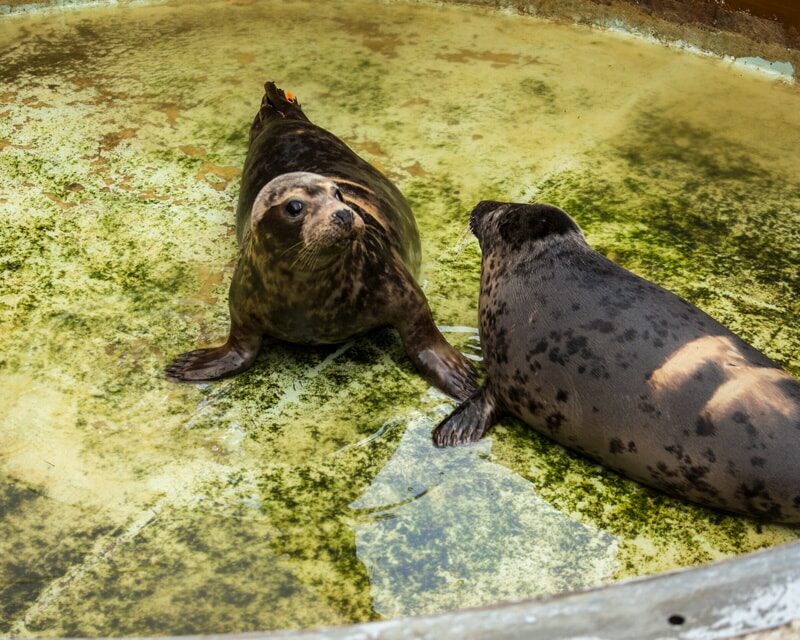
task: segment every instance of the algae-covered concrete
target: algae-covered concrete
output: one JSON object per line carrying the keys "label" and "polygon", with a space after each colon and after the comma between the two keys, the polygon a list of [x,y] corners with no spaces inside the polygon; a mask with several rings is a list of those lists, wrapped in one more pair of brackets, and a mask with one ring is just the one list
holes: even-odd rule
{"label": "algae-covered concrete", "polygon": [[460,7],[368,2],[234,2],[89,10],[0,20],[0,501],[0,633],[38,636],[201,633],[348,623],[550,593],[709,561],[797,538],[797,531],[707,511],[647,490],[564,450],[509,419],[476,447],[438,452],[426,436],[453,403],[418,378],[390,330],[329,349],[273,347],[243,376],[206,386],[177,386],[162,380],[161,369],[173,354],[225,337],[227,287],[235,254],[233,211],[248,127],[266,78],[296,92],[311,118],[332,130],[397,181],[415,209],[423,240],[423,282],[437,321],[466,353],[479,357],[475,326],[480,255],[465,223],[469,208],[483,197],[550,201],[573,213],[594,245],[627,267],[682,294],[737,331],[795,374],[800,374],[800,272],[800,92],[721,63],[600,31]]}

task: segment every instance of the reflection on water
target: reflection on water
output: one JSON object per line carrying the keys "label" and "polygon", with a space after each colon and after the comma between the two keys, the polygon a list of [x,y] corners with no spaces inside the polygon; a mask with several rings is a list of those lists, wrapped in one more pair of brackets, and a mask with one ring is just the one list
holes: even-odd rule
{"label": "reflection on water", "polygon": [[27,636],[163,635],[341,624],[532,595],[702,563],[797,538],[798,531],[705,511],[643,488],[562,449],[514,421],[502,421],[486,442],[465,450],[434,451],[426,438],[444,403],[414,372],[396,336],[390,330],[330,348],[269,347],[246,375],[209,385],[176,387],[160,374],[171,355],[221,341],[228,327],[226,296],[234,255],[233,214],[247,134],[265,80],[273,79],[297,94],[309,116],[338,134],[389,175],[410,199],[423,241],[422,284],[445,335],[480,365],[475,330],[480,254],[465,215],[480,198],[551,201],[575,216],[592,244],[625,266],[691,299],[793,372],[800,375],[800,252],[800,93],[708,60],[611,34],[463,7],[359,0],[312,2],[215,0],[73,11],[53,16],[0,19],[0,634]]}
{"label": "reflection on water", "polygon": [[582,588],[610,580],[617,567],[617,543],[615,538],[556,510],[537,495],[534,485],[491,460],[491,437],[473,445],[455,449],[436,449],[429,437],[437,422],[420,413],[411,416],[395,452],[364,493],[351,505],[359,514],[354,523],[357,553],[369,572],[374,610],[385,616],[392,617],[447,610]]}

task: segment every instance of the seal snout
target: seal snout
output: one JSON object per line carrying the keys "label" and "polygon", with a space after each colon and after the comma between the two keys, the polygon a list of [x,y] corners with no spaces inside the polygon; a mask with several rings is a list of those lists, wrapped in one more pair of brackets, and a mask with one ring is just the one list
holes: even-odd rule
{"label": "seal snout", "polygon": [[329,219],[330,229],[333,235],[337,238],[336,242],[339,243],[357,238],[363,233],[365,229],[363,220],[349,207],[345,206],[339,208],[331,214]]}
{"label": "seal snout", "polygon": [[325,200],[328,206],[320,203],[318,215],[314,220],[309,221],[305,232],[307,242],[315,243],[320,248],[325,247],[339,252],[359,237],[364,230],[363,222],[353,209],[340,200],[331,198]]}
{"label": "seal snout", "polygon": [[337,225],[347,232],[353,227],[353,212],[349,209],[340,209],[333,213],[332,217],[333,223]]}
{"label": "seal snout", "polygon": [[470,215],[470,228],[473,234],[479,239],[481,239],[481,232],[482,224],[485,218],[505,203],[497,201],[489,201],[485,200],[478,203],[473,209]]}

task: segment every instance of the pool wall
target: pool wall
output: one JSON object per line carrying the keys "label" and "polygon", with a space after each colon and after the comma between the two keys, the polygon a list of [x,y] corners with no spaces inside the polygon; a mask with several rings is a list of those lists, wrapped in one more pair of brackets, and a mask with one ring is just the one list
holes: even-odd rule
{"label": "pool wall", "polygon": [[[790,1],[772,0],[635,0],[444,0],[445,3],[476,5],[567,22],[598,26],[625,31],[709,54],[742,60],[746,63],[793,78],[795,82],[800,81],[800,8]],[[127,5],[140,3],[140,0],[44,0],[36,3],[25,0],[0,0],[0,15],[79,6],[109,4]],[[251,4],[257,0],[228,0],[232,4]]]}

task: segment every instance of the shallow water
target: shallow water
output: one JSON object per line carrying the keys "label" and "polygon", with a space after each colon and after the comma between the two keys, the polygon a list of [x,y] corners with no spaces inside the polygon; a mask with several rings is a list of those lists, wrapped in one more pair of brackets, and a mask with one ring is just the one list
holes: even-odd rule
{"label": "shallow water", "polygon": [[437,320],[465,353],[480,355],[475,332],[480,256],[466,225],[467,212],[478,199],[542,200],[560,205],[576,217],[594,246],[636,272],[676,291],[718,318],[796,375],[800,374],[800,92],[721,63],[613,34],[471,9],[379,2],[238,2],[104,9],[0,20],[0,493],[0,631],[39,636],[200,633],[338,624],[490,603],[591,585],[705,562],[794,539],[799,532],[704,510],[645,489],[566,451],[509,419],[477,446],[442,451],[432,448],[428,434],[453,403],[418,378],[390,330],[331,349],[274,348],[246,375],[204,387],[176,386],[161,379],[161,368],[175,353],[223,339],[227,327],[226,290],[235,251],[233,211],[248,127],[267,78],[297,93],[310,118],[339,135],[398,182],[416,212],[423,240],[423,282]]}

